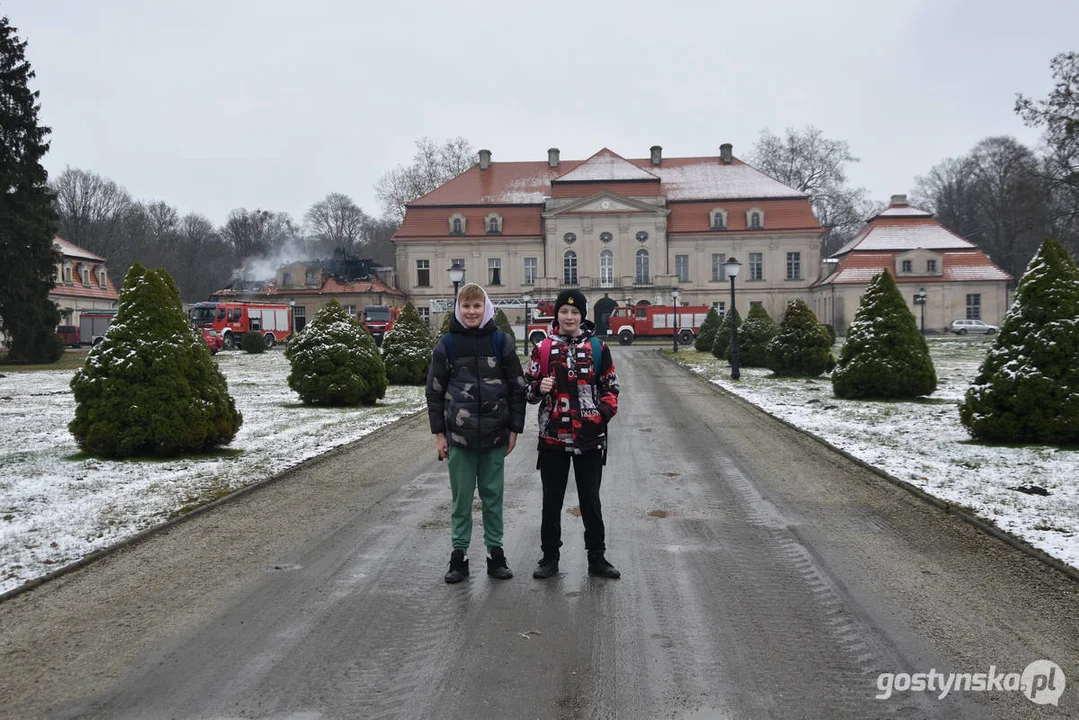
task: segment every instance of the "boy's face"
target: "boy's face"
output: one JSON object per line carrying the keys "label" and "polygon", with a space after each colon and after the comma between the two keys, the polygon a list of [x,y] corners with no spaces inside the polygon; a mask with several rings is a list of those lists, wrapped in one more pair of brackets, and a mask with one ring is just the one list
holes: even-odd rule
{"label": "boy's face", "polygon": [[557,316],[560,332],[566,335],[574,336],[579,333],[582,317],[580,311],[575,307],[568,305],[563,305],[559,308]]}
{"label": "boy's face", "polygon": [[479,328],[483,318],[485,306],[485,302],[481,299],[462,300],[459,303],[459,308],[462,321],[465,327],[473,329]]}

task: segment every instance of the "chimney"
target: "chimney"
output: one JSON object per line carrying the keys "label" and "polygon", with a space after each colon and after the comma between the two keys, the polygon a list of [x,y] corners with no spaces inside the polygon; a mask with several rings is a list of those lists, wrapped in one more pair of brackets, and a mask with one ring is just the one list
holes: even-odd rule
{"label": "chimney", "polygon": [[732,144],[728,143],[725,143],[720,146],[720,155],[721,161],[725,164],[730,164],[732,161]]}
{"label": "chimney", "polygon": [[651,162],[652,166],[657,166],[661,165],[662,159],[662,146],[655,145],[650,148]]}
{"label": "chimney", "polygon": [[478,151],[479,161],[479,166],[481,171],[485,171],[489,168],[491,161],[491,151],[487,149],[482,149]]}
{"label": "chimney", "polygon": [[547,150],[548,154],[548,164],[550,168],[556,168],[559,164],[559,160],[560,152],[558,148],[551,148]]}
{"label": "chimney", "polygon": [[891,196],[890,206],[908,206],[908,202],[906,194],[896,194]]}

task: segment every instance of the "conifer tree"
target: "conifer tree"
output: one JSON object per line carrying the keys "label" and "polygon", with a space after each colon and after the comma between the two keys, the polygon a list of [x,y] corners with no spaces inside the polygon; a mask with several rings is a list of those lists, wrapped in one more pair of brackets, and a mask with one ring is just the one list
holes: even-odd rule
{"label": "conifer tree", "polygon": [[178,288],[164,270],[147,270],[136,261],[129,270],[120,294],[117,314],[101,343],[92,348],[83,367],[76,372],[70,383],[76,402],[75,418],[68,426],[81,448],[88,453],[109,457],[168,456],[204,452],[232,441],[243,419],[228,391],[226,382],[198,331],[190,325]]}
{"label": "conifer tree", "polygon": [[429,329],[411,303],[407,303],[391,330],[386,336],[382,346],[383,360],[385,364],[388,382],[394,385],[421,385],[425,384],[433,350],[433,342]]}
{"label": "conifer tree", "polygon": [[511,344],[515,346],[516,338],[511,324],[502,309],[498,308],[495,313],[494,319],[497,327],[505,334],[504,340],[506,344]]}
{"label": "conifer tree", "polygon": [[1014,301],[959,409],[961,421],[974,438],[992,442],[1041,443],[1060,445],[1079,445],[1079,276],[1075,262],[1055,239],[1046,239],[1032,259],[1019,283]]}
{"label": "conifer tree", "polygon": [[733,315],[733,320],[735,327],[739,327],[741,323],[741,318],[735,307],[728,310],[720,324],[716,330],[711,351],[714,357],[718,359],[730,359],[731,324]]}
{"label": "conifer tree", "polygon": [[778,327],[761,304],[753,304],[744,323],[739,326],[739,348],[740,364],[745,367],[767,367],[767,351],[768,345],[778,332]]}
{"label": "conifer tree", "polygon": [[450,328],[451,319],[454,315],[454,309],[452,306],[449,311],[444,314],[442,323],[441,324],[439,332],[439,337],[449,332]]}
{"label": "conifer tree", "polygon": [[699,352],[710,352],[714,343],[716,333],[722,322],[716,309],[712,306],[709,310],[704,321],[701,326],[698,334],[694,341],[694,348]]}
{"label": "conifer tree", "polygon": [[337,300],[333,299],[320,309],[309,324],[288,343],[285,354],[292,366],[287,382],[305,404],[335,406],[372,405],[385,396],[387,385],[386,367],[373,338],[360,322],[349,315]]}
{"label": "conifer tree", "polygon": [[51,130],[38,122],[38,92],[30,90],[29,83],[36,76],[25,56],[26,42],[21,40],[5,15],[0,20],[0,189],[0,329],[10,337],[9,361],[19,363],[53,363],[63,354],[63,345],[54,330],[61,316],[48,294],[54,286],[55,269],[60,257],[52,245],[58,224],[47,174],[40,161],[50,148],[46,139]]}
{"label": "conifer tree", "polygon": [[835,362],[830,350],[831,343],[828,335],[806,303],[800,298],[789,302],[777,335],[770,342],[767,347],[767,367],[778,375],[789,376],[816,377],[830,369]]}
{"label": "conifer tree", "polygon": [[885,270],[869,283],[860,305],[847,331],[847,338],[832,376],[833,390],[837,397],[890,399],[911,398],[928,395],[936,389],[937,379],[926,341],[919,331],[916,319],[904,300],[889,272]]}

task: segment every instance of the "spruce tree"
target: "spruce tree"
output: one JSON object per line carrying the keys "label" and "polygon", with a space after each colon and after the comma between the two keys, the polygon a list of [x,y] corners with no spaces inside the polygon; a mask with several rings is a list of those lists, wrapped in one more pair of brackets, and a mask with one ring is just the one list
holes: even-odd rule
{"label": "spruce tree", "polygon": [[451,319],[454,315],[454,310],[452,306],[449,311],[444,314],[442,323],[441,324],[439,332],[439,337],[449,332],[450,328]]}
{"label": "spruce tree", "polygon": [[204,452],[233,441],[243,419],[228,391],[226,380],[213,360],[199,332],[191,326],[183,307],[179,290],[164,270],[147,270],[137,262],[130,267],[120,294],[118,311],[103,340],[91,350],[83,367],[75,373],[70,384],[76,402],[75,419],[67,426],[85,452],[106,457],[167,456]]}
{"label": "spruce tree", "polygon": [[46,139],[51,130],[38,122],[38,92],[29,90],[29,82],[36,76],[25,56],[26,42],[20,40],[5,15],[0,20],[0,189],[0,329],[10,337],[9,361],[17,363],[54,363],[63,353],[62,341],[54,333],[60,317],[55,304],[49,297],[60,256],[52,246],[58,224],[47,174],[40,162],[50,147]]}
{"label": "spruce tree", "polygon": [[722,322],[716,308],[710,308],[694,342],[694,348],[699,352],[710,352],[714,343],[716,333]]}
{"label": "spruce tree", "polygon": [[718,359],[730,359],[731,324],[733,315],[733,320],[735,327],[739,327],[741,323],[741,317],[733,306],[725,315],[722,321],[716,330],[711,351],[714,357]]}
{"label": "spruce tree", "polygon": [[1079,272],[1074,261],[1057,241],[1047,238],[1032,259],[1019,283],[1014,301],[959,409],[961,421],[974,438],[992,442],[1041,443],[1057,445],[1079,445],[1079,283]]}
{"label": "spruce tree", "polygon": [[504,312],[500,308],[496,310],[494,318],[496,325],[506,336],[504,339],[507,344],[511,344],[515,346],[516,338],[512,326]]}
{"label": "spruce tree", "polygon": [[890,399],[913,398],[931,394],[936,388],[937,379],[926,341],[919,331],[917,322],[889,273],[886,269],[869,283],[860,305],[847,331],[847,338],[832,376],[833,390],[837,397]]}
{"label": "spruce tree", "polygon": [[834,358],[830,352],[831,344],[829,337],[812,312],[803,300],[797,299],[789,302],[777,335],[767,345],[767,367],[776,374],[786,376],[816,377],[830,369],[834,364]]}
{"label": "spruce tree", "polygon": [[740,364],[745,367],[767,367],[767,351],[768,345],[778,332],[778,327],[761,304],[753,304],[744,323],[738,327]]}
{"label": "spruce tree", "polygon": [[385,364],[388,382],[394,385],[421,385],[425,384],[433,350],[433,342],[429,329],[412,305],[408,302],[402,311],[392,329],[385,337],[382,347],[383,360]]}
{"label": "spruce tree", "polygon": [[348,315],[343,307],[336,299],[332,299],[317,312],[310,323],[288,343],[285,354],[292,366],[287,382],[305,404],[335,406],[372,405],[385,396],[387,385],[386,367],[373,338],[360,322]]}

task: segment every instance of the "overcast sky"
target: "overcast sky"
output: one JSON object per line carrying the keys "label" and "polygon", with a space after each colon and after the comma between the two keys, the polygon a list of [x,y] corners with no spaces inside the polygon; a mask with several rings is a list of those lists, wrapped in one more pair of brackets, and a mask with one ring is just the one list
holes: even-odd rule
{"label": "overcast sky", "polygon": [[176,3],[139,0],[0,0],[0,9],[27,42],[42,106],[41,121],[53,129],[46,167],[55,176],[67,166],[98,172],[143,200],[161,200],[221,224],[233,207],[287,211],[299,222],[307,208],[331,192],[345,192],[368,214],[382,214],[372,186],[383,172],[410,160],[420,136],[442,141],[459,135],[492,152],[494,161],[545,160],[547,147],[559,147],[564,159],[583,159],[605,146],[626,157],[645,157],[654,143],[670,156],[717,155],[720,143],[732,142],[736,156],[745,157],[762,131],[815,125],[829,138],[846,140],[860,162],[850,167],[850,179],[879,201],[911,189],[915,178],[943,159],[967,153],[982,137],[1007,134],[1036,146],[1041,133],[1023,126],[1013,109],[1016,92],[1042,98],[1052,87],[1048,61],[1058,52],[1079,49],[1078,0],[853,0],[725,2],[468,2],[427,1],[364,3],[341,0],[185,0]]}

